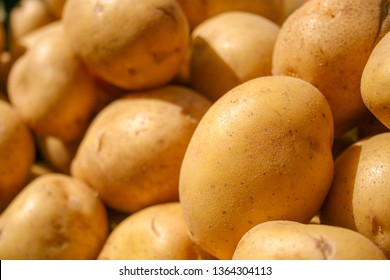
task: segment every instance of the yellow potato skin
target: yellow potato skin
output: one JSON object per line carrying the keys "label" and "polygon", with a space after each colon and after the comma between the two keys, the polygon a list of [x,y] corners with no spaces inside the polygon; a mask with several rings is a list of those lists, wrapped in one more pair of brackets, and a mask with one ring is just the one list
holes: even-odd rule
{"label": "yellow potato skin", "polygon": [[271,65],[273,49],[279,30],[279,26],[275,23],[261,16],[252,13],[237,11],[233,11],[216,15],[202,22],[191,34],[192,42],[192,51],[190,63],[190,86],[202,93],[212,100],[215,101],[232,88],[240,84],[253,78],[271,75]]}
{"label": "yellow potato skin", "polygon": [[179,188],[180,200],[192,239],[204,250],[220,259],[230,259],[239,240],[247,230],[258,223],[274,219],[286,219],[307,222],[317,213],[329,189],[333,173],[333,162],[331,151],[333,136],[333,121],[329,106],[321,93],[310,84],[299,79],[281,76],[256,78],[232,89],[212,105],[200,122],[187,149],[181,169]]}
{"label": "yellow potato skin", "polygon": [[390,33],[386,33],[388,34],[381,39],[372,52],[362,74],[361,85],[361,92],[364,103],[367,107],[376,117],[376,118],[388,128],[390,128],[390,59],[388,54],[388,50],[390,47]]}
{"label": "yellow potato skin", "polygon": [[178,181],[181,163],[186,149],[192,135],[199,121],[211,105],[210,101],[200,94],[190,89],[179,86],[166,86],[152,90],[128,94],[105,107],[94,119],[80,145],[71,166],[71,174],[87,183],[98,191],[107,205],[116,210],[131,213],[153,204],[174,201],[178,201]]}
{"label": "yellow potato skin", "polygon": [[27,182],[30,170],[34,161],[36,152],[35,149],[35,145],[32,133],[20,117],[15,109],[6,101],[0,100],[0,185],[0,212],[3,210],[24,186]]}
{"label": "yellow potato skin", "polygon": [[276,220],[262,223],[254,227],[247,232],[240,241],[233,255],[233,260],[386,260],[386,258],[381,250],[370,240],[357,232],[344,228],[318,224],[302,224],[297,222]]}
{"label": "yellow potato skin", "polygon": [[0,228],[1,232],[0,243],[0,259],[22,259],[26,260],[43,259],[95,259],[100,251],[108,234],[108,222],[105,208],[94,190],[82,182],[66,175],[53,173],[40,176],[27,185],[0,216]]}
{"label": "yellow potato skin", "polygon": [[119,87],[130,90],[144,90],[164,85],[174,78],[186,57],[189,39],[189,26],[183,11],[175,0],[145,0],[141,1],[135,0],[102,0],[98,1],[90,0],[81,1],[77,0],[68,0],[65,5],[63,16],[63,20],[67,36],[73,48],[92,72],[104,80]]}
{"label": "yellow potato skin", "polygon": [[375,243],[390,259],[390,171],[390,163],[388,159],[390,155],[390,149],[388,144],[390,140],[390,132],[384,132],[359,141],[354,144],[337,157],[335,164],[335,174],[333,183],[327,198],[321,210],[321,221],[325,224],[340,226],[355,230],[364,235]]}
{"label": "yellow potato skin", "polygon": [[99,104],[99,96],[95,82],[71,48],[64,36],[62,28],[57,28],[47,36],[43,37],[21,57],[15,62],[10,71],[7,87],[10,101],[22,117],[37,134],[56,137],[68,141],[82,137],[91,118]]}
{"label": "yellow potato skin", "polygon": [[173,203],[157,204],[143,209],[131,215],[120,223],[109,236],[97,259],[110,260],[191,260],[198,259],[202,257],[198,249],[189,237],[187,229],[179,202],[171,202]]}
{"label": "yellow potato skin", "polygon": [[311,0],[304,4],[287,19],[280,30],[275,46],[273,56],[273,67],[272,74],[277,75],[287,75],[301,78],[316,86],[326,97],[332,109],[335,125],[335,136],[340,136],[358,124],[361,119],[367,114],[367,109],[362,99],[360,89],[360,83],[363,70],[372,50],[377,42],[390,30],[390,17],[388,17],[388,1],[374,0],[348,0],[344,1],[332,0]]}

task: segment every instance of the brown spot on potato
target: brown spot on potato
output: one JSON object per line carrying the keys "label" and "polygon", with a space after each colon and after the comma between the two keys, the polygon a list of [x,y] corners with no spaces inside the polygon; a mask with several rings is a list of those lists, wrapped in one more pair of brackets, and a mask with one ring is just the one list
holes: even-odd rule
{"label": "brown spot on potato", "polygon": [[95,3],[94,10],[95,14],[98,16],[99,16],[104,12],[104,8],[105,9],[103,4],[98,1]]}
{"label": "brown spot on potato", "polygon": [[174,8],[171,6],[167,7],[156,7],[156,10],[160,12],[165,16],[175,23],[176,24],[177,24],[177,20],[175,16]]}
{"label": "brown spot on potato", "polygon": [[375,236],[379,235],[383,235],[384,231],[383,233],[383,228],[381,224],[379,222],[377,218],[377,217],[374,216],[372,220],[372,232]]}

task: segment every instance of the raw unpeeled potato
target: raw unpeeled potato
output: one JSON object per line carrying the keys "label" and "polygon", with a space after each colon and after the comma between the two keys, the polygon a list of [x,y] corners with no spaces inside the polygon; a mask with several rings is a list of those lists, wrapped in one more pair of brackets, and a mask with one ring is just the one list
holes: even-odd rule
{"label": "raw unpeeled potato", "polygon": [[338,156],[335,162],[335,174],[333,183],[327,198],[321,210],[321,221],[325,224],[335,225],[348,228],[357,231],[373,241],[390,259],[390,145],[390,132],[386,132],[358,141]]}
{"label": "raw unpeeled potato", "polygon": [[390,30],[389,1],[373,0],[310,0],[293,13],[284,23],[280,30],[275,46],[273,55],[273,75],[286,75],[301,78],[316,86],[326,97],[332,109],[335,125],[335,135],[339,136],[356,126],[367,113],[367,109],[361,98],[360,83],[363,70],[372,51],[378,41]]}
{"label": "raw unpeeled potato", "polygon": [[58,174],[47,174],[41,176],[29,183],[0,216],[0,259],[22,259],[26,260],[45,259],[96,259],[108,235],[108,222],[105,208],[95,191],[82,182],[69,176]]}
{"label": "raw unpeeled potato", "polygon": [[188,22],[179,4],[174,0],[102,0],[98,1],[92,0],[67,0],[64,10],[63,19],[67,37],[73,48],[91,71],[102,79],[119,87],[131,90],[139,90],[148,89],[164,85],[175,77],[186,57],[188,48],[189,36]]}
{"label": "raw unpeeled potato", "polygon": [[189,237],[187,229],[179,202],[172,202],[170,203],[153,205],[137,212],[128,217],[117,225],[108,238],[97,259],[120,260],[118,259],[129,260],[187,260],[202,259],[208,255],[199,250]]}
{"label": "raw unpeeled potato", "polygon": [[10,101],[23,118],[37,134],[56,137],[66,141],[70,141],[82,137],[89,123],[99,104],[100,93],[92,77],[70,47],[64,36],[62,29],[57,28],[55,32],[43,37],[13,64],[9,75],[8,90]]}
{"label": "raw unpeeled potato", "polygon": [[300,79],[285,76],[255,78],[234,88],[215,102],[202,119],[196,129],[185,154],[181,169],[179,190],[181,206],[192,238],[202,249],[220,259],[230,259],[239,240],[250,228],[261,222],[276,219],[286,219],[307,223],[319,211],[331,184],[333,173],[333,161],[331,150],[333,139],[333,121],[329,105],[322,94],[310,84]]}
{"label": "raw unpeeled potato", "polygon": [[386,258],[381,250],[370,240],[357,232],[344,228],[318,224],[305,224],[289,221],[278,221],[271,221],[260,224],[251,229],[243,236],[234,252],[233,260],[386,260]]}
{"label": "raw unpeeled potato", "polygon": [[152,90],[129,94],[110,103],[95,117],[80,145],[71,166],[71,174],[77,178],[83,180],[99,192],[105,203],[110,207],[116,210],[131,213],[153,204],[178,200],[178,183],[181,164],[186,148],[199,121],[212,103],[200,94],[188,88],[177,86],[166,86]]}
{"label": "raw unpeeled potato", "polygon": [[0,100],[0,213],[8,205],[13,198],[17,195],[27,182],[30,170],[33,164],[35,157],[35,143],[31,132],[20,117],[16,110],[7,102]]}
{"label": "raw unpeeled potato", "polygon": [[362,74],[361,87],[361,92],[363,100],[368,109],[377,117],[379,121],[389,128],[390,128],[390,57],[389,53],[390,45],[390,32],[382,38],[372,52]]}
{"label": "raw unpeeled potato", "polygon": [[207,96],[214,101],[234,87],[248,80],[258,77],[271,75],[271,65],[273,49],[279,30],[279,26],[273,22],[261,16],[252,13],[235,11],[222,13],[208,19],[201,23],[192,33],[192,52],[190,62],[190,83],[193,88]]}

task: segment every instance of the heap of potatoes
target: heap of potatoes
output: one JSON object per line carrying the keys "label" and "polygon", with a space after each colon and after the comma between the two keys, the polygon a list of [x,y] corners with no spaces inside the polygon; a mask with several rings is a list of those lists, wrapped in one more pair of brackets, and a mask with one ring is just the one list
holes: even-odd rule
{"label": "heap of potatoes", "polygon": [[0,259],[178,259],[182,260],[275,259],[358,259],[387,260],[390,256],[390,0],[247,0],[243,1],[209,0],[204,1],[170,0],[21,0],[9,13],[7,23],[0,30],[0,227]]}

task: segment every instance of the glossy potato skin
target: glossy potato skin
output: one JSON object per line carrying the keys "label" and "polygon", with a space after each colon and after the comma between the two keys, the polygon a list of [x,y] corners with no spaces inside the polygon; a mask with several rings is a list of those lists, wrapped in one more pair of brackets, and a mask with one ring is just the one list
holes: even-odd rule
{"label": "glossy potato skin", "polygon": [[187,149],[181,169],[179,189],[180,199],[184,215],[193,239],[204,250],[220,259],[230,259],[241,236],[251,227],[258,223],[274,219],[290,219],[307,223],[318,211],[329,189],[333,173],[333,161],[331,153],[331,147],[333,139],[333,122],[329,106],[321,93],[307,82],[291,77],[264,77],[251,80],[234,88],[213,104],[199,124]]}
{"label": "glossy potato skin", "polygon": [[390,128],[390,56],[387,54],[390,47],[390,33],[386,33],[388,34],[381,39],[372,52],[362,74],[361,87],[361,92],[364,103],[375,117],[388,128]]}
{"label": "glossy potato skin", "polygon": [[335,123],[335,136],[340,136],[356,125],[367,113],[367,109],[362,100],[360,89],[360,83],[363,70],[371,52],[377,43],[390,29],[390,17],[388,17],[388,1],[374,0],[348,0],[344,1],[332,0],[310,0],[297,10],[284,22],[275,45],[273,60],[273,67],[272,74],[277,75],[287,75],[302,78],[317,87],[326,97],[332,109]]}
{"label": "glossy potato skin", "polygon": [[179,202],[166,203],[154,205],[141,210],[131,215],[120,223],[109,236],[97,259],[114,260],[124,259],[131,260],[188,260],[202,258],[199,250],[190,239]]}
{"label": "glossy potato skin", "polygon": [[386,258],[381,250],[370,240],[357,232],[344,228],[318,224],[305,224],[289,221],[278,221],[271,221],[260,224],[251,229],[243,236],[234,253],[233,260],[386,260]]}
{"label": "glossy potato skin", "polygon": [[62,174],[51,173],[51,174],[42,175],[28,184],[10,204],[0,217],[0,259],[48,260],[53,259],[95,259],[101,249],[108,234],[108,222],[105,207],[95,191],[81,181]]}
{"label": "glossy potato skin", "polygon": [[5,208],[24,186],[27,182],[30,170],[33,164],[36,155],[34,138],[32,133],[28,127],[23,121],[16,110],[6,101],[0,100],[0,183],[0,212],[5,209]]}
{"label": "glossy potato skin", "polygon": [[390,136],[390,132],[384,132],[359,141],[351,146],[335,159],[335,174],[333,183],[327,198],[321,210],[321,221],[325,224],[335,225],[351,229],[359,232],[371,240],[380,247],[389,259],[390,255],[390,161],[389,163],[390,150],[389,146]]}
{"label": "glossy potato skin", "polygon": [[71,174],[87,183],[98,191],[107,205],[119,211],[131,213],[153,204],[178,200],[178,178],[183,157],[191,137],[199,121],[212,103],[203,96],[188,88],[177,86],[166,86],[158,89],[143,92],[131,93],[113,102],[104,108],[94,119],[80,145],[71,166]]}
{"label": "glossy potato skin", "polygon": [[63,20],[67,37],[73,48],[87,66],[90,71],[102,79],[116,86],[130,90],[144,90],[164,85],[175,76],[185,59],[187,53],[189,38],[189,29],[188,22],[178,3],[174,0],[116,0],[84,1],[68,0],[65,5],[63,13]]}

